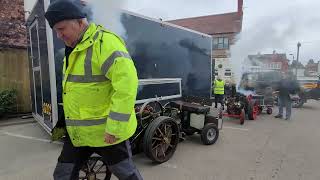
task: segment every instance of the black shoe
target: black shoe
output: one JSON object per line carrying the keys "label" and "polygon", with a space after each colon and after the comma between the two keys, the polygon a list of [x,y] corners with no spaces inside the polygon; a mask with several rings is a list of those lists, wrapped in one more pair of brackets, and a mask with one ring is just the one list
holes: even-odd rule
{"label": "black shoe", "polygon": [[290,119],[290,117],[287,117],[284,119],[289,121]]}
{"label": "black shoe", "polygon": [[282,118],[282,115],[275,115],[277,116],[273,116],[276,118]]}

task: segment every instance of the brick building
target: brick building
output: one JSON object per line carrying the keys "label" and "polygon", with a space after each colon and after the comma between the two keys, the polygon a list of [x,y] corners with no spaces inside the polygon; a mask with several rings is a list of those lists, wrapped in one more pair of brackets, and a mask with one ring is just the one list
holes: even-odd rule
{"label": "brick building", "polygon": [[310,61],[306,64],[305,69],[305,76],[319,76],[320,74],[320,62],[319,60],[316,64],[313,60],[308,60]]}
{"label": "brick building", "polygon": [[274,50],[272,54],[261,54],[259,53],[255,55],[248,55],[248,57],[246,60],[245,64],[249,64],[252,66],[245,66],[250,69],[245,69],[245,71],[253,72],[262,71],[273,71],[288,72],[289,68],[289,61],[286,56],[286,54],[280,54],[275,51]]}

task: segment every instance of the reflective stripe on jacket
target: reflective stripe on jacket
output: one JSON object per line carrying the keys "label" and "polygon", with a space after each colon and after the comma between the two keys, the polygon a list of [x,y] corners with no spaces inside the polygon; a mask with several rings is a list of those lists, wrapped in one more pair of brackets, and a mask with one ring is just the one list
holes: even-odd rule
{"label": "reflective stripe on jacket", "polygon": [[106,132],[115,136],[119,139],[115,144],[119,143],[130,138],[135,132],[137,124],[134,108],[138,85],[138,81],[136,69],[122,39],[114,34],[92,23],[86,31],[81,42],[77,44],[73,51],[69,56],[69,64],[67,70],[65,62],[63,71],[64,75],[62,84],[63,88],[63,100],[66,123],[68,133],[74,146],[82,146],[101,147],[111,145],[104,142],[104,136]]}

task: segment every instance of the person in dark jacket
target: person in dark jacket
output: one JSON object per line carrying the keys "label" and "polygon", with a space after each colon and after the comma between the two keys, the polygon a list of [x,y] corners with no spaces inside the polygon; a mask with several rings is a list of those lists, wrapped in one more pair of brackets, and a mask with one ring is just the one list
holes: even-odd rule
{"label": "person in dark jacket", "polygon": [[279,83],[278,86],[277,91],[278,89],[278,99],[279,105],[278,103],[279,111],[275,118],[283,118],[283,108],[286,107],[286,115],[285,119],[288,120],[290,120],[291,116],[292,102],[291,96],[290,95],[297,93],[298,89],[298,83],[290,76],[286,73],[285,72],[282,76],[282,78]]}

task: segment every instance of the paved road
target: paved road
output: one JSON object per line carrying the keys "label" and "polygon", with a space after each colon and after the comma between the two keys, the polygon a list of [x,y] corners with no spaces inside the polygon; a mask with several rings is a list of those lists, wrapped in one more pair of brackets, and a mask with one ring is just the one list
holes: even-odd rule
{"label": "paved road", "polygon": [[[160,165],[154,165],[143,155],[137,155],[134,159],[145,179],[150,180],[159,180],[163,179],[172,180],[262,180],[320,180],[320,130],[320,102],[311,101],[301,109],[294,109],[292,121],[287,121],[273,118],[273,116],[265,115],[261,115],[257,121],[246,121],[243,126],[239,125],[237,120],[227,120],[224,125],[224,128],[219,139],[215,145],[209,146],[205,146],[200,143],[200,137],[195,135],[180,143],[176,152],[172,159],[167,162]],[[38,124],[34,123],[25,124],[0,127],[0,179],[9,180],[43,180],[50,179],[58,156],[62,145],[49,143],[49,136],[41,128]]]}

